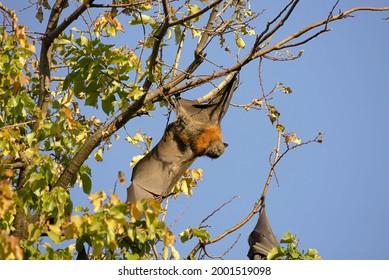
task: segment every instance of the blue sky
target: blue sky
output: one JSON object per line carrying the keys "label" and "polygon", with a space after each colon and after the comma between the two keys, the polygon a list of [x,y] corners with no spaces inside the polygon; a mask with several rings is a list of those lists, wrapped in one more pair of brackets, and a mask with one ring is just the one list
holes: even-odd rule
{"label": "blue sky", "polygon": [[[317,248],[323,259],[389,259],[389,248],[385,241],[389,233],[389,173],[386,158],[389,154],[388,144],[389,90],[389,21],[383,20],[389,13],[357,12],[354,17],[329,25],[333,30],[296,49],[295,53],[304,48],[304,54],[300,59],[290,62],[264,61],[262,68],[264,86],[269,91],[277,81],[291,87],[293,91],[292,95],[277,94],[272,104],[281,112],[281,122],[288,131],[293,131],[303,140],[314,138],[319,131],[325,133],[323,144],[311,144],[291,152],[281,162],[276,171],[279,185],[273,180],[269,190],[266,203],[268,216],[274,232],[280,239],[287,230],[298,235],[300,249]],[[224,137],[229,146],[222,158],[214,160],[202,157],[192,166],[204,168],[204,177],[190,198],[182,197],[176,200],[170,200],[166,223],[171,224],[185,211],[172,230],[177,234],[189,226],[197,227],[201,220],[235,195],[240,196],[207,221],[212,238],[234,225],[246,216],[261,193],[269,169],[268,156],[276,144],[276,132],[263,112],[252,110],[248,112],[231,106],[222,123]],[[104,161],[100,163],[89,161],[93,169],[93,190],[112,190],[119,170],[125,173],[128,185],[131,175],[130,162],[132,157],[140,153],[126,142],[123,136],[104,157]],[[288,23],[283,27],[279,36],[290,34],[309,24],[326,17],[335,1],[303,0]],[[254,218],[245,226],[222,241],[206,248],[209,254],[220,255],[241,235],[237,243],[224,258],[229,259],[245,259],[248,249],[247,238],[256,222]],[[241,83],[231,102],[244,104],[259,96],[258,63],[254,62],[240,72]],[[144,117],[135,119],[125,126],[132,135],[140,128],[153,137],[155,145],[161,136],[166,122],[165,111],[157,110],[151,118]],[[366,1],[353,1],[352,6],[382,6],[384,1]],[[277,11],[277,7],[271,6],[257,23],[265,22]],[[76,203],[85,204],[88,197],[77,189],[74,193]],[[193,246],[185,244],[176,246],[184,257],[196,243],[192,241]],[[19,14],[20,24],[30,24],[33,19],[25,12]],[[126,196],[126,187],[118,186],[116,191],[124,201]],[[22,5],[19,1],[5,1],[5,6]],[[351,6],[341,3],[339,7],[344,11]],[[214,55],[220,55],[219,49],[214,49]],[[252,8],[259,4],[252,0]],[[123,34],[122,41],[129,34]],[[185,97],[192,98],[189,92]]]}

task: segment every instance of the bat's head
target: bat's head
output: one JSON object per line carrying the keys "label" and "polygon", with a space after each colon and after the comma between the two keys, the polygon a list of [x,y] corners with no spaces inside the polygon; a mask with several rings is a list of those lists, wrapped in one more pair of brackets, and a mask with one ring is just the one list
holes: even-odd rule
{"label": "bat's head", "polygon": [[220,141],[213,141],[208,148],[205,153],[205,155],[213,159],[215,159],[219,157],[223,154],[225,149],[225,148],[229,145]]}

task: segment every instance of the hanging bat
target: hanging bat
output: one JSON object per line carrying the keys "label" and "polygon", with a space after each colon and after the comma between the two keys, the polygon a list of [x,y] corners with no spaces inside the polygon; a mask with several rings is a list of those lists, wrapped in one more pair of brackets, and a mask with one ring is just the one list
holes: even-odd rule
{"label": "hanging bat", "polygon": [[249,246],[248,258],[252,260],[265,260],[270,250],[275,247],[281,247],[279,242],[273,233],[268,220],[265,209],[265,205],[263,205],[259,212],[259,216],[258,221],[254,229],[251,233],[248,240]]}
{"label": "hanging bat", "polygon": [[177,99],[176,110],[177,115],[175,121],[168,125],[161,139],[153,149],[147,154],[135,165],[132,175],[132,182],[130,186],[127,190],[127,203],[153,198],[161,201],[170,194],[171,190],[180,178],[198,157],[203,156],[207,156],[211,158],[217,158],[222,155],[227,144],[223,143],[223,139],[220,127],[220,123],[228,108],[230,100],[238,84],[237,75],[236,73],[230,81],[217,89],[217,93],[211,100],[206,103],[201,103],[197,100]]}

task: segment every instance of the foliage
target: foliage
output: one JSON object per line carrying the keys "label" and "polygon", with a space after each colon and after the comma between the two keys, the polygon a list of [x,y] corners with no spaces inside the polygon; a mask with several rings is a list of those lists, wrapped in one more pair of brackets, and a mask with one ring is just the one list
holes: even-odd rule
{"label": "foliage", "polygon": [[288,232],[283,235],[280,243],[286,246],[279,248],[273,248],[268,254],[267,259],[272,260],[278,259],[291,260],[322,260],[321,256],[318,255],[318,251],[315,249],[309,249],[305,252],[304,250],[299,251],[297,247],[298,247],[298,242],[297,237]]}
{"label": "foliage", "polygon": [[[128,206],[114,193],[107,194],[93,189],[91,167],[84,161],[92,155],[96,161],[104,161],[104,155],[119,137],[116,133],[135,117],[148,115],[156,106],[169,107],[170,97],[238,71],[256,58],[285,61],[299,58],[303,53],[294,54],[288,50],[303,44],[329,30],[327,26],[330,22],[342,19],[356,10],[344,12],[313,24],[277,42],[272,42],[273,36],[288,19],[299,1],[292,1],[259,32],[253,26],[255,21],[263,12],[251,9],[250,1],[243,0],[235,1],[140,1],[116,0],[109,4],[97,4],[92,0],[76,1],[58,0],[53,3],[43,0],[31,5],[23,12],[35,15],[38,22],[44,24],[45,30],[32,31],[36,27],[19,25],[16,12],[0,3],[0,10],[4,18],[0,27],[0,229],[0,259],[72,259],[87,244],[89,257],[96,259],[156,259],[181,258],[174,245],[176,237],[163,221],[165,210],[157,201],[145,201]],[[263,96],[241,106],[245,109],[263,109],[280,137],[284,137],[286,152],[307,143],[301,140],[292,132],[286,132],[270,95],[278,91],[288,94],[292,92],[290,87],[278,84],[267,95],[262,87]],[[211,244],[245,224],[246,220],[213,240],[203,228],[191,227],[179,234],[181,241],[185,242],[195,236],[200,241],[187,257],[192,258],[204,244]],[[190,170],[174,188],[175,196],[181,193],[191,196],[194,187],[202,177],[202,169]],[[135,135],[126,137],[129,143],[141,149],[142,157],[152,146],[151,138],[139,130]],[[73,205],[70,189],[80,185],[93,205],[93,210]],[[220,67],[205,56],[210,46],[225,52],[230,59],[228,67]],[[288,250],[276,253],[301,258],[313,256],[310,251],[296,255],[293,238],[284,238],[288,244]],[[270,181],[276,164],[285,153],[279,155],[280,140],[269,177]],[[195,72],[205,61],[209,69],[206,75]],[[126,31],[126,44],[119,40]],[[119,182],[124,184],[125,178],[119,174]],[[310,30],[316,32],[314,36],[306,35]],[[132,166],[139,160],[138,156],[133,158]],[[321,134],[314,141],[321,142]],[[67,12],[64,21],[63,10]]]}

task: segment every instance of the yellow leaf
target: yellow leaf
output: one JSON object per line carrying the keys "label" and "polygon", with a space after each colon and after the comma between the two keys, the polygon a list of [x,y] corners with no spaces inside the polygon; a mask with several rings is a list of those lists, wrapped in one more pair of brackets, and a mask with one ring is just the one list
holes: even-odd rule
{"label": "yellow leaf", "polygon": [[301,139],[298,138],[295,133],[287,133],[283,135],[285,139],[286,144],[291,142],[296,144],[299,145],[301,144]]}
{"label": "yellow leaf", "polygon": [[201,36],[201,32],[193,27],[192,29],[191,27],[192,37],[194,38],[200,36]]}
{"label": "yellow leaf", "polygon": [[14,203],[13,196],[13,190],[9,180],[4,180],[0,181],[0,218],[4,218],[7,214],[13,214],[11,211],[13,207]]}
{"label": "yellow leaf", "polygon": [[26,43],[26,44],[25,48],[32,53],[35,53],[36,51],[36,49],[34,45],[32,44]]}
{"label": "yellow leaf", "polygon": [[65,106],[60,106],[62,107],[61,109],[64,114],[66,118],[70,129],[74,129],[77,128],[77,124],[70,109],[69,108]]}
{"label": "yellow leaf", "polygon": [[[192,15],[197,13],[201,11],[200,7],[197,5],[191,5],[191,3],[188,7],[189,15]],[[193,22],[198,22],[200,18],[200,16],[197,17],[192,19]]]}
{"label": "yellow leaf", "polygon": [[177,260],[181,259],[180,258],[180,255],[178,251],[176,250],[174,246],[171,246],[172,257]]}
{"label": "yellow leaf", "polygon": [[236,45],[240,48],[245,48],[245,43],[243,39],[237,34],[236,33],[236,37],[235,39]]}
{"label": "yellow leaf", "polygon": [[27,75],[21,73],[19,76],[19,80],[21,84],[25,86],[29,84],[30,78],[31,77],[25,76]]}
{"label": "yellow leaf", "polygon": [[124,185],[126,181],[125,178],[124,173],[121,171],[119,171],[118,174],[118,179],[121,185]]}
{"label": "yellow leaf", "polygon": [[169,249],[166,245],[163,249],[162,258],[163,259],[165,260],[168,259],[169,253]]}
{"label": "yellow leaf", "polygon": [[163,209],[162,210],[161,204],[160,202],[154,199],[148,199],[147,202],[148,207],[154,210],[153,211],[153,212],[158,215],[161,213],[162,213]]}
{"label": "yellow leaf", "polygon": [[117,30],[124,32],[124,28],[123,27],[117,18],[114,18],[112,24]]}
{"label": "yellow leaf", "polygon": [[37,154],[37,150],[34,148],[29,148],[25,150],[24,153],[27,158],[32,159]]}
{"label": "yellow leaf", "polygon": [[133,138],[135,140],[141,142],[143,142],[143,138],[141,134],[137,133],[136,133]]}
{"label": "yellow leaf", "polygon": [[62,233],[60,227],[56,225],[49,225],[49,230],[53,232],[58,235],[61,235]]}
{"label": "yellow leaf", "polygon": [[292,93],[292,89],[289,87],[282,87],[281,89],[285,94],[289,94]]}
{"label": "yellow leaf", "polygon": [[115,205],[121,204],[122,202],[118,195],[117,194],[113,194],[110,199],[110,201],[109,199],[110,204]]}
{"label": "yellow leaf", "polygon": [[191,174],[194,179],[198,180],[202,180],[203,172],[204,171],[200,168],[192,170],[191,169]]}
{"label": "yellow leaf", "polygon": [[97,152],[94,154],[94,159],[95,157],[96,161],[101,162],[103,161],[103,155],[102,157],[103,152],[103,148],[99,148]]}
{"label": "yellow leaf", "polygon": [[88,199],[91,201],[94,207],[94,209],[92,209],[96,212],[99,211],[107,197],[107,196],[104,191],[99,191],[95,193],[91,195],[90,195]]}
{"label": "yellow leaf", "polygon": [[150,10],[152,7],[153,6],[149,3],[144,3],[146,4],[142,4],[141,7],[142,9],[146,10]]}
{"label": "yellow leaf", "polygon": [[285,128],[283,125],[279,124],[277,124],[276,127],[278,131],[282,132],[286,129]]}
{"label": "yellow leaf", "polygon": [[139,156],[134,156],[131,161],[130,163],[130,167],[134,167],[132,166],[136,165],[136,163],[140,161],[145,155],[137,155]]}
{"label": "yellow leaf", "polygon": [[174,234],[173,234],[169,228],[166,228],[165,234],[164,237],[164,245],[168,247],[171,247],[174,243],[176,239]]}
{"label": "yellow leaf", "polygon": [[152,19],[150,16],[142,14],[140,17],[140,20],[145,24],[149,23],[153,20]]}
{"label": "yellow leaf", "polygon": [[134,222],[141,219],[143,215],[141,211],[136,207],[136,204],[130,204],[130,214],[131,222]]}
{"label": "yellow leaf", "polygon": [[73,216],[72,215],[71,220],[77,230],[79,231],[83,222],[83,218],[80,216]]}

